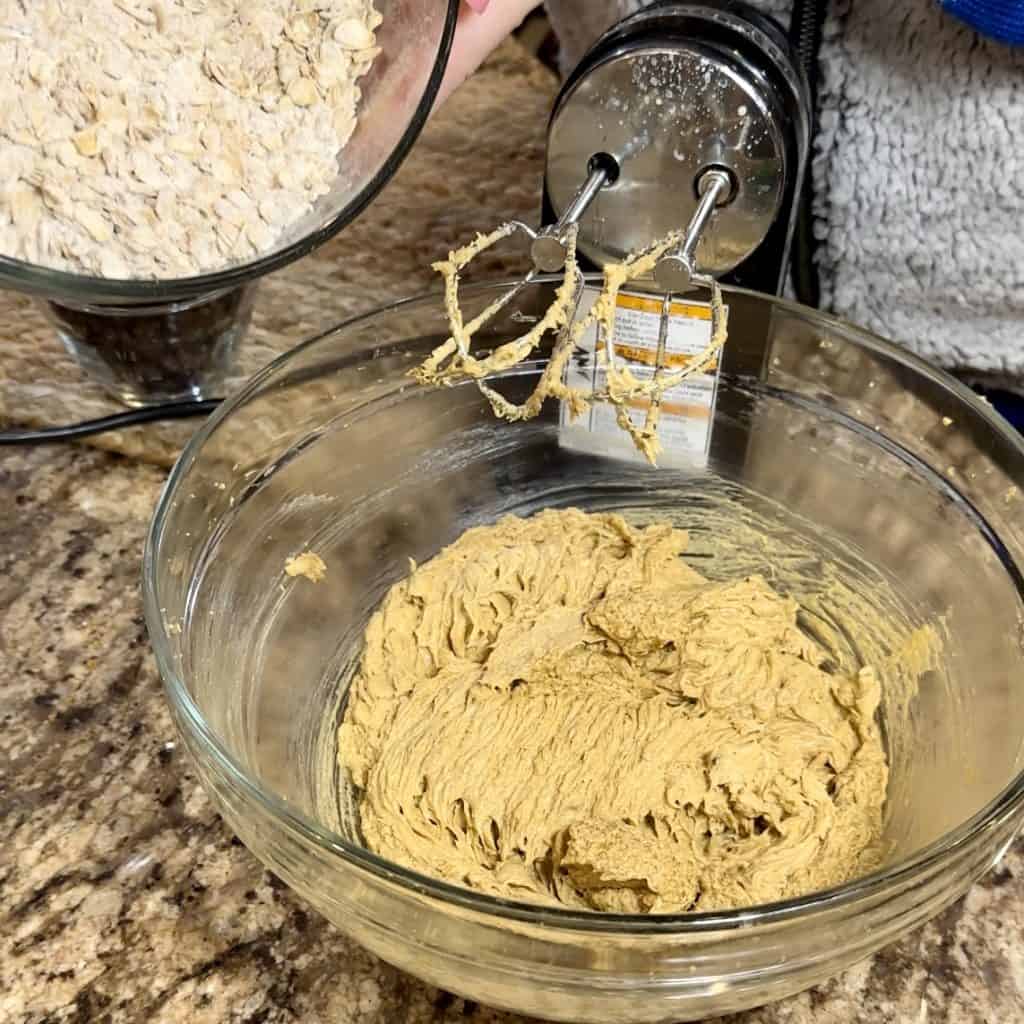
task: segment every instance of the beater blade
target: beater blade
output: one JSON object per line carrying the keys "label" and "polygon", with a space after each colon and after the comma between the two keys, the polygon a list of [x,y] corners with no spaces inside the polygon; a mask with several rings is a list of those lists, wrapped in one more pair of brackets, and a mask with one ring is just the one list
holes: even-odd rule
{"label": "beater blade", "polygon": [[[663,293],[652,377],[640,379],[628,368],[619,364],[615,347],[615,314],[618,292],[623,282],[610,282],[607,269],[605,291],[595,306],[598,312],[598,349],[606,377],[605,389],[594,394],[594,399],[607,401],[615,407],[617,424],[631,437],[637,449],[653,464],[659,451],[658,426],[664,394],[689,377],[706,372],[716,361],[727,335],[726,315],[719,286],[713,276],[698,273],[695,264],[696,249],[717,207],[728,202],[733,187],[730,176],[723,170],[712,168],[703,173],[696,183],[700,201],[685,231],[662,242],[622,266],[628,269],[627,280],[642,276],[653,265],[654,281]],[[667,345],[674,298],[697,287],[707,287],[711,294],[711,330],[708,345],[678,370],[669,371]],[[644,422],[638,426],[629,415],[629,408],[639,402],[646,403]]]}
{"label": "beater blade", "polygon": [[[449,259],[433,264],[445,281],[444,301],[451,334],[413,374],[420,383],[448,385],[472,378],[499,415],[512,419],[524,419],[536,415],[546,395],[555,393],[547,372],[530,398],[519,407],[510,403],[485,383],[486,377],[525,360],[548,332],[559,332],[551,362],[571,354],[569,325],[581,293],[582,279],[576,260],[576,239],[579,220],[611,177],[607,169],[595,162],[575,198],[557,222],[537,230],[519,221],[509,222],[449,254]],[[500,241],[518,232],[529,239],[533,266],[525,276],[470,321],[465,323],[459,301],[460,275],[473,260]],[[562,270],[564,275],[550,307],[527,333],[498,347],[483,359],[473,356],[471,349],[473,336],[541,274]]]}

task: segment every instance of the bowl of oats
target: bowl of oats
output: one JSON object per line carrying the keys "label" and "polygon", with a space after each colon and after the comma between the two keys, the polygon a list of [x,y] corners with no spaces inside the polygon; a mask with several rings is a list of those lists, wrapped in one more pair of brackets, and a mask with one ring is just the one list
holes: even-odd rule
{"label": "bowl of oats", "polygon": [[0,285],[40,298],[65,346],[94,379],[127,405],[219,396],[251,311],[253,282],[311,251],[357,217],[397,170],[430,112],[443,76],[458,11],[458,0],[216,0],[92,0],[88,5],[44,0],[31,5],[0,5],[0,267]]}

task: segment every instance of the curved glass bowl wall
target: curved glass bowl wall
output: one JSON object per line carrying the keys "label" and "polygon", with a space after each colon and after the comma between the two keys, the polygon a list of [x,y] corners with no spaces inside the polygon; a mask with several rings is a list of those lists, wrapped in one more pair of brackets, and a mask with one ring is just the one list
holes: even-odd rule
{"label": "curved glass bowl wall", "polygon": [[[447,333],[438,296],[402,303],[351,322],[279,359],[216,415],[188,447],[170,480],[154,520],[145,563],[146,618],[177,723],[207,787],[230,824],[256,855],[334,923],[387,960],[442,987],[486,1003],[562,1021],[681,1021],[728,1013],[781,997],[828,977],[920,924],[957,897],[1002,854],[1024,815],[1024,660],[1021,649],[1024,447],[1019,436],[967,390],[891,345],[814,312],[749,292],[729,291],[730,334],[707,465],[668,458],[657,470],[570,447],[555,407],[529,423],[498,422],[473,386],[425,391],[406,375]],[[690,528],[701,571],[714,576],[723,543],[733,537],[749,571],[762,571],[809,609],[828,610],[830,596],[819,584],[825,563],[908,623],[935,624],[944,638],[941,662],[922,665],[917,693],[902,710],[889,696],[885,721],[893,769],[886,826],[891,851],[881,871],[826,893],[745,911],[652,918],[573,913],[498,901],[424,877],[374,856],[361,845],[352,791],[336,768],[334,733],[345,703],[342,683],[368,616],[389,585],[468,527],[504,514],[566,505],[672,517]],[[550,283],[529,287],[480,339],[484,348],[518,334],[550,297]],[[325,558],[328,578],[318,585],[284,576],[286,558],[309,548]],[[510,395],[524,394],[545,365],[542,359],[507,373],[499,384]],[[493,288],[465,289],[466,313],[471,317],[495,297]],[[856,664],[859,637],[848,636],[837,655]],[[768,544],[749,543],[743,529],[753,521]]]}

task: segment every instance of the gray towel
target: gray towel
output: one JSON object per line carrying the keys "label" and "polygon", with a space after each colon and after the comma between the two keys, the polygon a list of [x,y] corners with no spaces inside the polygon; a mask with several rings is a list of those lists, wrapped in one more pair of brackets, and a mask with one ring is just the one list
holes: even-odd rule
{"label": "gray towel", "polygon": [[[1024,386],[1024,52],[981,38],[930,0],[837,0],[827,21],[822,49],[819,106],[821,128],[815,146],[813,173],[823,307],[909,347],[926,359],[967,376],[1011,387]],[[562,40],[565,65],[570,68],[601,31],[620,17],[645,5],[639,0],[547,0],[552,21]],[[787,24],[789,3],[784,0],[755,0],[756,6]]]}

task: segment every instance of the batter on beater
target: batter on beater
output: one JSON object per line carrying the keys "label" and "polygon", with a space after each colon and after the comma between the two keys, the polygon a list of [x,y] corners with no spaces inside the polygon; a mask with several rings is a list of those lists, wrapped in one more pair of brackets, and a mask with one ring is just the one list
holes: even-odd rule
{"label": "batter on beater", "polygon": [[825,653],[796,626],[797,605],[756,576],[711,583],[683,562],[687,534],[664,523],[636,529],[618,516],[569,509],[473,529],[391,589],[367,628],[362,657],[339,734],[339,760],[359,789],[362,833],[372,851],[428,875],[504,898],[612,912],[667,913],[742,907],[793,897],[843,882],[876,866],[888,770],[876,718],[881,688],[870,667],[848,676],[825,671]]}
{"label": "batter on beater", "polygon": [[[710,278],[712,333],[704,350],[679,369],[667,370],[661,364],[650,379],[638,379],[627,367],[607,361],[605,345],[601,344],[596,358],[606,373],[607,386],[598,393],[569,388],[562,379],[568,362],[589,327],[596,325],[601,339],[614,337],[616,299],[625,285],[651,274],[659,260],[678,246],[682,233],[675,232],[620,261],[605,265],[601,291],[588,314],[574,320],[574,309],[579,300],[582,278],[576,259],[576,230],[568,231],[563,277],[545,314],[525,334],[504,343],[481,358],[471,354],[473,335],[505,305],[513,291],[503,295],[467,323],[459,299],[460,273],[476,257],[523,226],[510,222],[449,253],[449,258],[432,265],[445,280],[444,303],[451,333],[411,375],[422,385],[447,386],[466,380],[474,381],[498,417],[515,422],[537,417],[549,397],[566,402],[574,418],[584,412],[592,401],[606,401],[615,408],[617,425],[630,437],[637,450],[654,466],[661,448],[658,431],[662,401],[666,393],[687,378],[704,372],[715,362],[727,340],[727,316],[719,286]],[[547,333],[557,335],[547,362],[530,396],[518,406],[490,386],[486,378],[530,359]],[[642,425],[635,424],[629,416],[630,404],[640,401],[646,412]]]}

